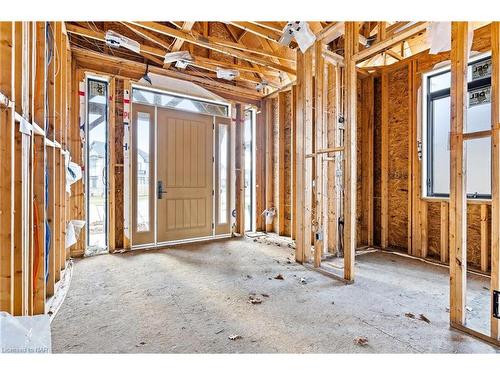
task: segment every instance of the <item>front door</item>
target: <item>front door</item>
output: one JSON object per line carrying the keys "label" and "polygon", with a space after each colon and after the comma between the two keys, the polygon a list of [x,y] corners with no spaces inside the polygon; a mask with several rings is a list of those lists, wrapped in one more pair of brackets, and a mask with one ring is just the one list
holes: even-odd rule
{"label": "front door", "polygon": [[157,119],[157,243],[212,236],[214,231],[213,224],[213,165],[214,161],[213,148],[213,117],[205,115],[178,111],[158,107]]}

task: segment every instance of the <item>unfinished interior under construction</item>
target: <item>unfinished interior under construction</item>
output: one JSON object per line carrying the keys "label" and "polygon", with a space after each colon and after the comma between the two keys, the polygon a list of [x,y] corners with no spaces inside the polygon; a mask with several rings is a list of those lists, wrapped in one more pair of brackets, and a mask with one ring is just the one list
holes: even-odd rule
{"label": "unfinished interior under construction", "polygon": [[62,353],[294,353],[301,352],[340,353],[497,353],[500,345],[500,22],[194,21],[32,22],[0,22],[0,311],[1,347],[4,352],[29,350],[19,346],[13,323],[47,332],[48,351]]}

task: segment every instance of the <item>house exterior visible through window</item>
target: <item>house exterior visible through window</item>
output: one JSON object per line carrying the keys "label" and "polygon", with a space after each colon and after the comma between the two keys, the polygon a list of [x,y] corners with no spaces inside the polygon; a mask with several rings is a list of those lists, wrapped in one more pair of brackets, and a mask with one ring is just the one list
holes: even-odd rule
{"label": "house exterior visible through window", "polygon": [[[426,173],[425,177],[426,195],[430,197],[448,197],[450,190],[450,138],[451,106],[450,95],[451,77],[450,68],[433,71],[423,76],[424,90],[424,117],[426,164]],[[491,57],[482,57],[471,60],[468,67],[468,83],[467,122],[463,133],[473,133],[491,129]],[[464,141],[466,156],[466,188],[468,198],[478,198],[487,199],[491,197],[491,136],[487,134],[484,136]]]}

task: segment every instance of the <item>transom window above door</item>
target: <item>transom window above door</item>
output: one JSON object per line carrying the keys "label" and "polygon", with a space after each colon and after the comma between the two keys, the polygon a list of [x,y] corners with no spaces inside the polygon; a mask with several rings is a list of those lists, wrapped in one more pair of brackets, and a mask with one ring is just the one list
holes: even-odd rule
{"label": "transom window above door", "polygon": [[157,91],[151,91],[146,89],[134,87],[132,95],[133,101],[136,103],[147,104],[156,106],[183,110],[198,113],[224,117],[228,117],[229,111],[228,105],[186,97],[178,96]]}

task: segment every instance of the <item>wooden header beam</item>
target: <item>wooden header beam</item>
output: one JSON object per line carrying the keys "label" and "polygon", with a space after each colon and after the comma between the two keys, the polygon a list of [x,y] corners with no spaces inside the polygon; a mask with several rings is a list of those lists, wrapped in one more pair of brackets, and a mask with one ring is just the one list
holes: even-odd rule
{"label": "wooden header beam", "polygon": [[[125,75],[130,78],[136,78],[129,73],[142,74],[146,68],[146,64],[96,52],[83,49],[76,47],[72,47],[73,57],[85,65],[92,63],[96,65],[102,64],[106,64],[113,68],[120,70]],[[149,66],[149,71],[158,74],[166,76],[185,80],[197,83],[209,88],[213,91],[215,90],[219,92],[222,90],[253,100],[258,100],[263,96],[255,91],[249,89],[195,76],[189,74],[166,69],[154,66]]]}

